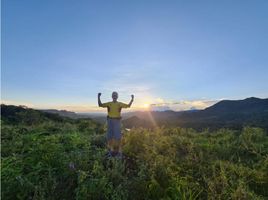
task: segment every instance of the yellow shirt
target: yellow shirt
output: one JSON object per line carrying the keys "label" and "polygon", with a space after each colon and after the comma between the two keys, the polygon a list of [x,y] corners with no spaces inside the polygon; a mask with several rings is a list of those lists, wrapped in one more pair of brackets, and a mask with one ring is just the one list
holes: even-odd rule
{"label": "yellow shirt", "polygon": [[111,102],[103,103],[101,107],[107,107],[108,111],[108,117],[113,118],[120,118],[121,116],[121,109],[124,108],[128,108],[129,106],[130,105],[120,102],[112,102],[114,101]]}

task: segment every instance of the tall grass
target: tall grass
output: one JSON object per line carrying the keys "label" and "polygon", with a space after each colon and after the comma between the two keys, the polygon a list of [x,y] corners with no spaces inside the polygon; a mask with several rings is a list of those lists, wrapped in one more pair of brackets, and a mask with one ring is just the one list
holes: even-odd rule
{"label": "tall grass", "polygon": [[61,123],[51,122],[45,122],[38,125],[13,125],[2,123],[2,158],[1,171],[2,187],[1,198],[6,199],[130,199],[136,200],[143,199],[221,199],[268,199],[268,136],[262,129],[246,127],[241,131],[223,129],[213,132],[208,131],[198,132],[192,129],[174,128],[159,128],[154,130],[136,129],[124,133],[123,142],[124,160],[106,159],[105,130],[92,122],[85,121],[76,123],[66,122]]}

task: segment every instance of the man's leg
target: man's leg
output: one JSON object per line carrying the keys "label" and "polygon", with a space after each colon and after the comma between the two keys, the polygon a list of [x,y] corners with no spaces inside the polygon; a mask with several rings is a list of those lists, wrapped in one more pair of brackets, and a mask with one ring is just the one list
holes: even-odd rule
{"label": "man's leg", "polygon": [[114,150],[118,157],[122,157],[121,142],[122,135],[121,132],[121,120],[116,120],[116,122],[114,124],[114,128],[115,144],[115,150]]}
{"label": "man's leg", "polygon": [[113,149],[113,142],[114,144],[113,139],[108,139],[107,143],[107,147],[109,151],[113,151],[114,147]]}
{"label": "man's leg", "polygon": [[108,152],[108,156],[112,156],[113,146],[113,124],[111,119],[107,118],[107,144]]}
{"label": "man's leg", "polygon": [[120,146],[119,148],[120,144],[120,140],[116,139],[115,138],[113,145],[113,149],[117,154],[120,150]]}

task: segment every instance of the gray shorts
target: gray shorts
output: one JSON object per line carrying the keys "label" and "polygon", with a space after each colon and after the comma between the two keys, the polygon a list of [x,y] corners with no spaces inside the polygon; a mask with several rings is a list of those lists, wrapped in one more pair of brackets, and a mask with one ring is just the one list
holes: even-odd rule
{"label": "gray shorts", "polygon": [[121,131],[121,119],[119,119],[107,118],[107,126],[108,124],[107,133],[107,140],[113,139],[120,140],[122,136]]}

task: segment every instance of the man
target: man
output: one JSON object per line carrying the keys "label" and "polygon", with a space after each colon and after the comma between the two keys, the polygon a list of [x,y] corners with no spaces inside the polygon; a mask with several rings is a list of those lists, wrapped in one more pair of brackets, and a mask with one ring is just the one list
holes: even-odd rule
{"label": "man", "polygon": [[113,91],[112,96],[113,101],[105,103],[102,103],[100,99],[101,93],[98,93],[98,103],[99,107],[103,107],[103,108],[107,107],[108,114],[107,119],[107,123],[108,127],[107,132],[107,143],[108,149],[109,151],[108,156],[115,156],[122,157],[121,144],[121,140],[122,136],[121,131],[121,109],[123,108],[127,108],[131,107],[132,104],[134,99],[134,95],[131,95],[131,101],[127,104],[120,102],[117,101],[118,97],[118,93]]}

